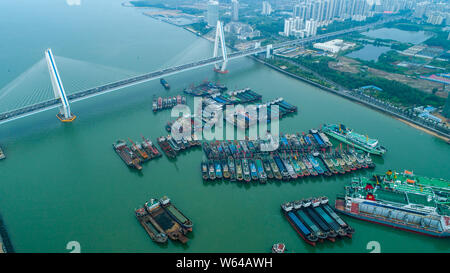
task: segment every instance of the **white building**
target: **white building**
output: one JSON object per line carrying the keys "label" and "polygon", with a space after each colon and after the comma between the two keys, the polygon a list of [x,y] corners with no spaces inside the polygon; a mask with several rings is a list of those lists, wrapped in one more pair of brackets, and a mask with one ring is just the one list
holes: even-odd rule
{"label": "white building", "polygon": [[346,50],[356,45],[353,43],[345,42],[341,39],[333,39],[335,40],[331,40],[324,43],[317,43],[313,44],[313,47],[321,50],[326,51],[333,53],[337,53],[342,50]]}
{"label": "white building", "polygon": [[262,4],[262,15],[270,15],[272,12],[273,11],[271,5],[268,1],[263,1]]}
{"label": "white building", "polygon": [[310,19],[305,22],[305,29],[306,35],[307,37],[311,36],[315,36],[317,33],[317,21]]}
{"label": "white building", "polygon": [[231,10],[232,18],[233,21],[238,21],[239,19],[239,4],[238,0],[232,0],[231,5],[232,12]]}
{"label": "white building", "polygon": [[207,11],[207,15],[206,17],[208,26],[215,27],[217,24],[218,19],[219,21],[219,2],[217,1],[211,0],[208,2]]}

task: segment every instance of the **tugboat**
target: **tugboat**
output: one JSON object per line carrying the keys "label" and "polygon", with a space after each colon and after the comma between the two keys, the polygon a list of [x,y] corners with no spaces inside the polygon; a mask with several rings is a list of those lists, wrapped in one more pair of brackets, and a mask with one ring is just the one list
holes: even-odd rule
{"label": "tugboat", "polygon": [[165,79],[161,78],[160,81],[161,85],[167,90],[170,89],[170,85],[168,83]]}
{"label": "tugboat", "polygon": [[283,243],[277,243],[272,246],[272,253],[284,253],[286,250],[285,244]]}

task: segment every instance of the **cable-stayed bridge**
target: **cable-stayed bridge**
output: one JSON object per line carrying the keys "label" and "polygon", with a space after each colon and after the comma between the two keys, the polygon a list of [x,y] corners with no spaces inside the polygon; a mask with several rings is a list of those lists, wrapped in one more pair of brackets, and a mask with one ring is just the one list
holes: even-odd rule
{"label": "cable-stayed bridge", "polygon": [[[221,73],[227,73],[226,66],[228,61],[234,59],[262,53],[266,53],[266,57],[270,57],[273,50],[288,47],[296,46],[322,40],[326,40],[333,37],[352,32],[359,31],[364,31],[390,21],[400,19],[397,17],[393,17],[388,19],[365,25],[352,28],[305,38],[293,40],[271,45],[229,53],[228,54],[225,44],[222,22],[218,22],[216,32],[213,57],[148,73],[105,84],[73,93],[67,95],[65,90],[53,55],[51,49],[45,50],[45,56],[53,88],[54,98],[44,100],[43,102],[34,103],[1,113],[0,114],[0,124],[8,122],[54,108],[59,108],[59,112],[57,116],[61,121],[66,122],[72,121],[77,117],[71,113],[70,106],[71,103],[96,96],[101,95],[120,89],[141,83],[205,66],[214,65],[214,71]],[[218,56],[220,47],[222,55]]]}

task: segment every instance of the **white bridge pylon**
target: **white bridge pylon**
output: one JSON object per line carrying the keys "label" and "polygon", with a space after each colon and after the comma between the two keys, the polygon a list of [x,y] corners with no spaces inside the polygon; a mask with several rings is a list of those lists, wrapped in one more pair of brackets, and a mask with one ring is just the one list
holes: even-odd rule
{"label": "white bridge pylon", "polygon": [[215,69],[213,70],[219,73],[228,73],[228,70],[226,70],[227,62],[228,62],[227,53],[224,34],[222,22],[221,21],[217,21],[216,36],[215,34],[214,52],[213,57],[218,57],[218,55],[219,45],[220,45],[222,52],[223,62],[221,67],[219,68],[219,64],[215,64]]}
{"label": "white bridge pylon", "polygon": [[63,122],[71,122],[77,117],[71,113],[69,102],[67,98],[55,61],[51,49],[47,49],[45,52],[45,56],[47,61],[49,71],[53,88],[54,94],[56,99],[60,99],[61,101],[60,111],[57,115],[58,119]]}

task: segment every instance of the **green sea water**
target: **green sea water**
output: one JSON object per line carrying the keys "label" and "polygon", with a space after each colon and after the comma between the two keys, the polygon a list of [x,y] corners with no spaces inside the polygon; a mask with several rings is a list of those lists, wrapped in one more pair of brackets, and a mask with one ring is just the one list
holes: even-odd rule
{"label": "green sea water", "polygon": [[[300,132],[319,127],[324,123],[343,123],[359,132],[378,138],[388,151],[383,158],[375,158],[377,172],[408,169],[422,175],[450,179],[450,146],[443,141],[385,115],[328,93],[245,58],[229,62],[229,74],[217,75],[208,67],[166,77],[172,89],[166,92],[157,80],[72,104],[72,111],[79,117],[72,124],[63,124],[55,118],[56,109],[9,123],[0,126],[0,143],[8,157],[0,163],[0,210],[16,252],[69,252],[65,245],[70,241],[80,242],[82,252],[269,252],[273,242],[284,242],[290,252],[369,252],[366,245],[371,241],[380,242],[381,252],[450,252],[450,241],[418,235],[345,217],[356,230],[353,238],[323,243],[314,248],[304,243],[282,215],[279,207],[282,202],[326,194],[333,202],[337,193],[342,193],[344,184],[351,179],[351,175],[328,178],[311,178],[288,183],[272,182],[265,185],[246,185],[228,182],[205,183],[201,180],[200,163],[203,155],[200,149],[188,151],[171,162],[165,157],[146,163],[141,173],[127,168],[113,150],[111,144],[118,139],[140,139],[141,135],[148,136],[155,142],[157,137],[166,134],[164,126],[170,116],[169,110],[155,114],[150,110],[153,95],[175,95],[188,86],[206,79],[220,81],[232,89],[248,87],[263,95],[264,102],[281,96],[299,108],[298,114],[283,119],[280,123],[281,132]],[[41,1],[3,0],[0,7],[0,88],[18,78],[25,83],[28,79],[21,74],[42,59],[46,48],[52,47],[67,93],[73,92],[79,86],[93,86],[107,78],[95,65],[112,67],[134,74],[145,72],[212,56],[212,44],[180,28],[143,16],[141,10],[122,6],[120,0],[81,1],[81,5],[69,5],[64,1]],[[135,218],[133,210],[151,198],[168,195],[180,210],[194,222],[194,230],[187,245],[171,242],[164,246],[153,243]],[[35,71],[43,81],[49,79],[45,71]],[[361,171],[360,175],[370,175],[369,171]],[[80,60],[78,71],[74,60]],[[32,84],[40,87],[41,81]]]}

